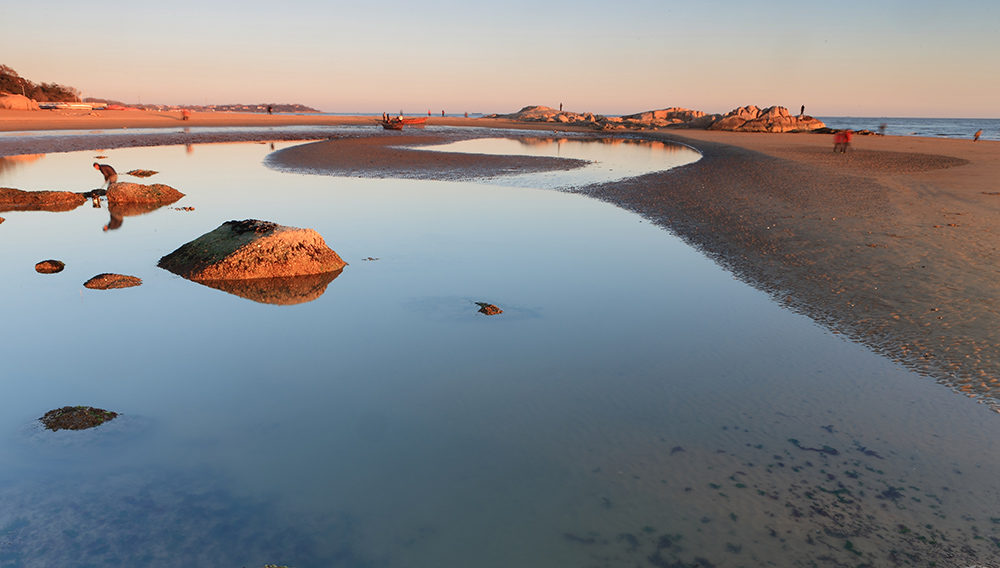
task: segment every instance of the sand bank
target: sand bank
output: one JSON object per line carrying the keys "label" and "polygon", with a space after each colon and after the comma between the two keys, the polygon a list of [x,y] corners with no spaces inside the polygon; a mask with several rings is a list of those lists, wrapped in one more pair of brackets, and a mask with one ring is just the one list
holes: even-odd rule
{"label": "sand bank", "polygon": [[676,170],[587,189],[586,193],[640,213],[672,231],[778,301],[950,387],[998,407],[1000,396],[1000,319],[997,302],[1000,184],[1000,143],[901,137],[859,137],[848,154],[833,154],[830,135],[783,135],[688,131],[682,136],[661,133],[653,136],[687,143],[703,152],[702,161]]}
{"label": "sand bank", "polygon": [[[831,135],[666,131],[637,133],[642,137],[683,142],[703,152],[703,160],[679,169],[582,189],[584,193],[634,211],[667,228],[745,280],[771,294],[778,301],[953,388],[998,406],[1000,387],[1000,309],[997,304],[1000,179],[1000,142],[902,137],[857,137],[849,154],[833,154]],[[271,156],[274,167],[331,174],[458,179],[557,165],[540,161],[466,155],[437,155],[423,159],[416,153],[391,148],[402,143],[420,144],[462,137],[488,135],[482,130],[443,134],[432,130],[389,133],[374,129],[375,117],[334,117],[197,113],[186,123],[168,113],[117,111],[93,113],[0,111],[0,131],[47,129],[174,128],[181,126],[282,126],[373,125],[364,135],[288,149]],[[56,141],[33,141],[30,148],[15,138],[0,139],[0,155],[111,147],[106,136],[94,135],[70,148]],[[429,125],[523,128],[523,124],[490,120],[431,117]],[[176,144],[176,131],[134,140],[115,138],[114,145]],[[237,139],[276,140],[273,133],[257,132]],[[532,124],[527,129],[553,131],[553,125]],[[227,135],[215,133],[200,141],[217,141]]]}

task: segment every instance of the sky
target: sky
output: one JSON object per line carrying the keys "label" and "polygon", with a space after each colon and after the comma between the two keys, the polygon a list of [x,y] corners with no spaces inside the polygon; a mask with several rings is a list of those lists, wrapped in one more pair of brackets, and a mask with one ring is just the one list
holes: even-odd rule
{"label": "sky", "polygon": [[565,110],[618,116],[674,106],[722,114],[743,105],[782,106],[816,116],[1000,117],[1000,3],[995,0],[884,0],[819,2],[708,0],[681,2],[669,0],[509,0],[488,2],[439,0],[287,0],[279,2],[221,0],[160,3],[108,0],[99,3],[47,0],[24,9],[6,10],[0,24],[0,61],[33,82],[53,82],[79,89],[83,96],[155,104],[300,103],[326,112],[509,113],[529,105],[564,106]]}

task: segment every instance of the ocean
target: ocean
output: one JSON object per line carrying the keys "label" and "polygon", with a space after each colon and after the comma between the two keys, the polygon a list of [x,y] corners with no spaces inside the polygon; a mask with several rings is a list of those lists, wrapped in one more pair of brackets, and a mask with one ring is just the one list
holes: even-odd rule
{"label": "ocean", "polygon": [[885,124],[885,134],[893,136],[910,136],[972,139],[977,130],[983,130],[980,140],[1000,140],[1000,119],[996,118],[981,119],[977,118],[913,118],[891,117],[816,117],[830,128],[836,129],[869,130],[873,132],[880,132],[880,125]]}

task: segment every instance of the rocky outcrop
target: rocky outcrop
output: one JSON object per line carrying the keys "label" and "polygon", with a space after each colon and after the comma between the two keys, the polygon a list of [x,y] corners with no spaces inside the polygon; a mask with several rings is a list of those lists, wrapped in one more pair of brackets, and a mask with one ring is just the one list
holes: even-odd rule
{"label": "rocky outcrop", "polygon": [[751,132],[796,132],[816,130],[825,127],[824,123],[810,116],[800,115],[791,115],[786,107],[774,106],[763,109],[753,106],[737,108],[708,126],[708,130],[721,130]]}
{"label": "rocky outcrop", "polygon": [[56,212],[73,210],[85,202],[86,198],[82,195],[77,193],[64,191],[26,191],[10,188],[0,188],[0,212],[9,211],[49,211]]}
{"label": "rocky outcrop", "polygon": [[40,110],[39,105],[33,100],[21,95],[11,95],[0,96],[0,109],[7,110]]}
{"label": "rocky outcrop", "polygon": [[142,282],[140,278],[133,276],[110,273],[102,273],[92,278],[83,284],[85,288],[92,289],[105,290],[112,289],[116,289],[140,286]]}
{"label": "rocky outcrop", "polygon": [[109,203],[122,204],[154,204],[161,206],[173,203],[184,197],[184,194],[169,186],[161,184],[153,184],[149,185],[126,182],[111,183],[106,194]]}
{"label": "rocky outcrop", "polygon": [[35,268],[36,272],[43,274],[51,274],[61,272],[65,267],[65,263],[59,260],[49,259],[36,263]]}
{"label": "rocky outcrop", "polygon": [[340,270],[347,264],[329,247],[315,230],[283,226],[270,222],[257,220],[227,221],[216,229],[184,245],[160,259],[158,266],[188,279],[200,282],[300,276],[328,273]]}
{"label": "rocky outcrop", "polygon": [[826,127],[821,121],[809,116],[792,116],[785,107],[774,106],[763,109],[753,106],[740,107],[723,115],[675,107],[616,117],[606,117],[589,113],[561,112],[545,106],[528,106],[515,113],[490,115],[484,118],[490,118],[523,122],[543,122],[576,126],[583,126],[600,130],[610,130],[668,128],[704,129],[755,132],[799,132],[816,130]]}

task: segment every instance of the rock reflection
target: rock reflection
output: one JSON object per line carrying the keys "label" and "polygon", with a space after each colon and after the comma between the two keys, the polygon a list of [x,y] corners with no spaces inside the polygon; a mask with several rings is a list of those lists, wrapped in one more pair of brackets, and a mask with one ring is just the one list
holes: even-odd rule
{"label": "rock reflection", "polygon": [[266,278],[242,280],[204,280],[195,282],[203,285],[260,303],[276,305],[292,305],[310,302],[320,297],[325,291],[328,285],[341,274],[342,270],[338,271],[304,276]]}

